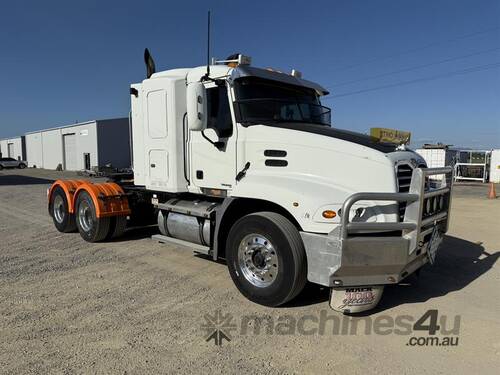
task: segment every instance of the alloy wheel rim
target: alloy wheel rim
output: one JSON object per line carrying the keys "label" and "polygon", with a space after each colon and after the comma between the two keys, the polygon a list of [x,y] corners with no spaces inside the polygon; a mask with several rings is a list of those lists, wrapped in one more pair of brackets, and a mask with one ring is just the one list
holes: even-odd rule
{"label": "alloy wheel rim", "polygon": [[265,236],[258,234],[249,234],[243,238],[238,247],[238,262],[242,273],[246,280],[255,286],[261,288],[270,286],[276,278],[279,268],[278,256],[274,245]]}
{"label": "alloy wheel rim", "polygon": [[93,226],[94,221],[92,213],[92,209],[87,201],[82,201],[79,206],[78,213],[78,220],[81,227],[85,232],[87,232],[91,230]]}
{"label": "alloy wheel rim", "polygon": [[55,218],[58,223],[62,223],[64,220],[65,216],[65,212],[64,203],[62,198],[60,195],[56,195],[54,199],[53,206],[53,213]]}

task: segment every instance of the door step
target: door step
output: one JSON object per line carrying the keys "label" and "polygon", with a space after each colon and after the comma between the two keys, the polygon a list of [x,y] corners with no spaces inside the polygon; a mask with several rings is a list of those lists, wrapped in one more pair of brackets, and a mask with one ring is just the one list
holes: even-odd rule
{"label": "door step", "polygon": [[197,253],[199,253],[207,255],[211,255],[212,251],[210,247],[197,244],[183,240],[158,234],[151,236],[152,239],[161,243],[167,244],[171,244],[183,246],[192,250]]}

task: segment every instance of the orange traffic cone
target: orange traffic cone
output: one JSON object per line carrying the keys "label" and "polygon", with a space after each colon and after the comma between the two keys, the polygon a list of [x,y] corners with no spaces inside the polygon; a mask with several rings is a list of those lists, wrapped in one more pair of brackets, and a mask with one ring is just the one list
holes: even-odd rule
{"label": "orange traffic cone", "polygon": [[495,185],[493,182],[490,182],[490,187],[488,197],[490,199],[495,199],[497,198],[496,194]]}

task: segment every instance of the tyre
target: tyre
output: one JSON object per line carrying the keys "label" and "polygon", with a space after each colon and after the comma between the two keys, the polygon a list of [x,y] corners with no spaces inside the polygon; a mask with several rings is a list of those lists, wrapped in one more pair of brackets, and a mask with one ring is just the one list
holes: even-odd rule
{"label": "tyre", "polygon": [[272,212],[260,212],[244,216],[234,224],[229,233],[226,248],[226,257],[230,274],[236,286],[245,297],[256,303],[268,306],[279,306],[291,300],[301,292],[306,282],[307,272],[306,256],[303,243],[299,233],[295,226],[282,215]]}
{"label": "tyre", "polygon": [[23,169],[27,167],[26,164],[22,163],[20,163],[18,167],[19,169]]}
{"label": "tyre", "polygon": [[111,219],[110,217],[97,218],[96,211],[92,198],[86,191],[83,191],[78,194],[75,211],[77,228],[82,238],[88,242],[96,242],[104,240],[107,236],[109,232]]}
{"label": "tyre", "polygon": [[4,168],[2,164],[0,164],[0,170],[3,170]]}
{"label": "tyre", "polygon": [[67,233],[76,231],[76,227],[75,218],[74,214],[69,214],[69,208],[65,193],[63,189],[59,186],[57,186],[52,193],[51,198],[49,204],[49,211],[52,218],[55,226],[59,232]]}
{"label": "tyre", "polygon": [[111,217],[110,221],[110,225],[108,233],[106,237],[106,239],[113,239],[121,237],[125,231],[127,224],[127,217],[125,216],[114,216],[116,217]]}

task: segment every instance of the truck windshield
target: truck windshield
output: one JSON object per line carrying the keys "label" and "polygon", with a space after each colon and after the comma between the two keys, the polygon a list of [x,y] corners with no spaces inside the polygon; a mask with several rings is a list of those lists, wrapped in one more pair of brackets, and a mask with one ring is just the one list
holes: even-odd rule
{"label": "truck windshield", "polygon": [[299,86],[290,85],[274,81],[253,77],[246,77],[235,80],[236,102],[238,117],[238,121],[243,124],[275,123],[276,122],[291,122],[310,123],[330,126],[331,116],[331,111],[329,108],[322,106],[314,90]]}

